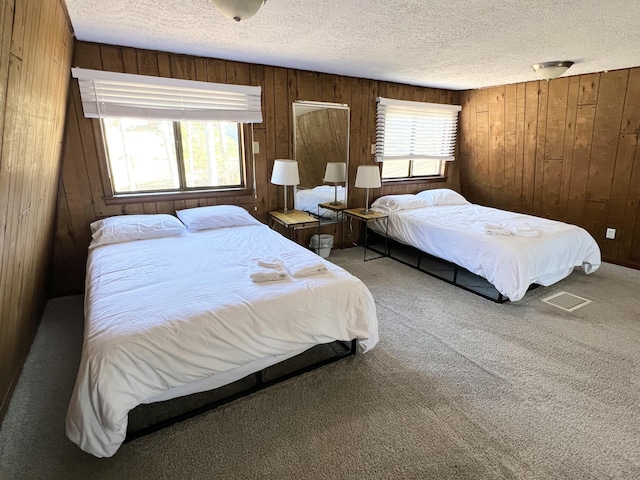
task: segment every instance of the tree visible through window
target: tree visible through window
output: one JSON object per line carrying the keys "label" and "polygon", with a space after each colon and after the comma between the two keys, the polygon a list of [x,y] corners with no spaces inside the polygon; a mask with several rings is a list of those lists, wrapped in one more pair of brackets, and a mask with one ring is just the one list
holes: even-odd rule
{"label": "tree visible through window", "polygon": [[189,190],[194,189],[219,189],[243,186],[244,178],[241,143],[241,123],[218,121],[206,122],[190,121],[176,122],[165,120],[108,117],[102,119],[112,185],[114,194]]}

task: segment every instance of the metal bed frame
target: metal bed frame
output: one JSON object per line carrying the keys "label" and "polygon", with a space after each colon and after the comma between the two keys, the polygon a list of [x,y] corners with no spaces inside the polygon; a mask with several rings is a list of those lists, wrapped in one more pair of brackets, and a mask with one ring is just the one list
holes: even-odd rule
{"label": "metal bed frame", "polygon": [[[138,429],[128,429],[124,443],[126,443],[206,412],[276,384],[356,354],[357,350],[357,341],[354,339],[350,341],[336,341],[326,344],[317,345],[298,355],[254,373],[250,374],[244,378],[212,390],[155,403],[139,405],[129,412],[129,428],[132,424],[136,417],[155,416],[162,410],[180,410],[180,404],[184,404],[186,399],[196,399],[196,404],[199,397],[205,399],[203,404],[147,425]],[[303,363],[303,365],[280,375],[274,375],[271,379],[271,373],[301,361],[306,357],[310,357],[322,350],[333,350],[333,354],[327,357],[309,364]],[[224,392],[230,389],[230,393],[212,401],[207,400],[207,397],[218,392]],[[249,386],[244,385],[253,379]]]}
{"label": "metal bed frame", "polygon": [[[497,303],[503,303],[510,300],[504,296],[484,277],[479,276],[456,264],[424,252],[414,247],[402,243],[390,237],[387,240],[387,247],[385,253],[377,249],[377,244],[369,245],[369,249],[388,256],[397,261],[443,281]],[[378,233],[371,231],[370,236],[384,245],[384,238]],[[532,285],[530,289],[537,287],[539,285]]]}

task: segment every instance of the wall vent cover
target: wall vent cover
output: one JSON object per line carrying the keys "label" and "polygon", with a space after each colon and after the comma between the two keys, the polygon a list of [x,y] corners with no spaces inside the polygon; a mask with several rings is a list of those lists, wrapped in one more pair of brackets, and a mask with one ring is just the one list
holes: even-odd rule
{"label": "wall vent cover", "polygon": [[544,302],[569,312],[575,311],[575,310],[592,302],[592,301],[579,296],[562,291],[541,300]]}

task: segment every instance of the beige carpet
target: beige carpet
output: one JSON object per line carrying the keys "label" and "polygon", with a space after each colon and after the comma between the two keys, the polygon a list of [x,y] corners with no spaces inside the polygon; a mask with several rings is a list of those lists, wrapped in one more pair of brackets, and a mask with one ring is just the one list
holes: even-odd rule
{"label": "beige carpet", "polygon": [[[85,454],[64,437],[64,418],[80,355],[82,332],[82,297],[67,297],[50,301],[0,432],[0,478],[5,479],[308,479],[346,478],[373,479],[640,479],[640,272],[608,264],[589,277],[579,271],[555,286],[533,290],[520,302],[497,305],[386,258],[363,263],[361,249],[334,250],[330,258],[365,281],[377,302],[381,341],[373,351],[327,366],[123,446],[112,459],[97,459]],[[562,290],[588,298],[594,302],[570,314],[544,303],[539,299]]]}

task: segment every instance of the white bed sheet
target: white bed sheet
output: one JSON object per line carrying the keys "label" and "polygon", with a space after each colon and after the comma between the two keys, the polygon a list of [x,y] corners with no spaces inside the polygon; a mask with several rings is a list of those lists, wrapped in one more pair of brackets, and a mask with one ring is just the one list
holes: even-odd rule
{"label": "white bed sheet", "polygon": [[[264,226],[259,225],[217,229],[164,238],[101,246],[90,251],[87,268],[84,343],[79,371],[67,414],[66,435],[84,450],[98,457],[113,456],[125,438],[129,411],[140,404],[203,390],[238,378],[321,343],[358,338],[360,351],[370,350],[378,342],[378,327],[374,302],[368,289],[360,280]],[[257,284],[249,279],[250,260],[257,257],[276,257],[292,249],[324,261],[328,269],[326,274],[297,279]]]}
{"label": "white bed sheet", "polygon": [[[305,211],[326,218],[335,219],[338,214],[334,211],[318,207],[319,204],[333,202],[336,196],[333,186],[324,185],[315,187],[311,189],[301,189],[296,191],[296,202],[295,209]],[[341,186],[337,186],[337,202],[344,202],[345,196],[345,188]]]}
{"label": "white bed sheet", "polygon": [[[491,282],[500,293],[513,301],[521,300],[530,285],[535,283],[548,286],[568,276],[575,267],[581,267],[589,275],[601,265],[601,254],[597,243],[587,231],[577,226],[533,216],[515,213],[473,204],[424,207],[389,213],[389,237],[433,255],[459,265]],[[517,225],[524,222],[540,234],[536,237],[524,237],[509,235],[494,235],[482,233],[478,227],[478,223]],[[381,227],[372,221],[371,228],[383,234]]]}

